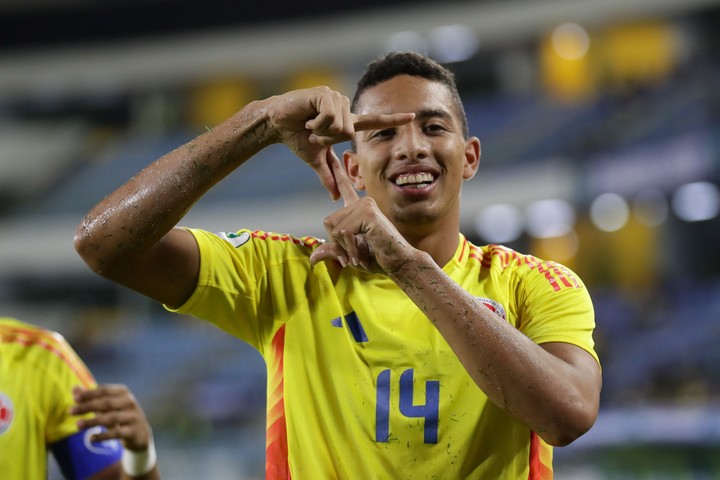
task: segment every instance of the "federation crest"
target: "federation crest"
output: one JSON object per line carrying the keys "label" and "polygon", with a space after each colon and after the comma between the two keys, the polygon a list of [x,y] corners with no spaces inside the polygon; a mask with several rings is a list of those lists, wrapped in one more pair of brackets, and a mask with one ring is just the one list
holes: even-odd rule
{"label": "federation crest", "polygon": [[505,310],[503,306],[499,303],[494,300],[488,298],[480,297],[476,297],[482,304],[494,313],[499,316],[504,320],[507,320]]}
{"label": "federation crest", "polygon": [[1,392],[0,393],[0,435],[4,434],[10,427],[12,423],[14,416],[14,408],[12,403],[8,396]]}

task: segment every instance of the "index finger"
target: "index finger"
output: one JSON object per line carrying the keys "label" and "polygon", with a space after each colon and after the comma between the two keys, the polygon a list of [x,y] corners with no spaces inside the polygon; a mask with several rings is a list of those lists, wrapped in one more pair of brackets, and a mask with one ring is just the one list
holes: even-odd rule
{"label": "index finger", "polygon": [[415,117],[415,113],[396,113],[392,114],[353,114],[352,118],[355,131],[378,129],[402,125],[406,124],[412,121]]}
{"label": "index finger", "polygon": [[342,164],[332,148],[328,148],[327,161],[340,194],[344,202],[344,206],[348,206],[358,200],[359,196],[348,177]]}
{"label": "index finger", "polygon": [[73,393],[77,401],[86,401],[107,396],[118,396],[123,394],[123,392],[127,391],[127,387],[120,384],[101,384],[93,388],[85,389],[78,387],[73,388]]}

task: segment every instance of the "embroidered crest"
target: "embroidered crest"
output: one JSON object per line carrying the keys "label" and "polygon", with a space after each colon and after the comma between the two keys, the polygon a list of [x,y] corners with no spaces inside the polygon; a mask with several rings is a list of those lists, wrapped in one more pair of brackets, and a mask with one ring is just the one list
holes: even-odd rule
{"label": "embroidered crest", "polygon": [[482,304],[494,313],[499,316],[504,320],[507,320],[505,310],[503,306],[499,303],[491,299],[482,297],[475,297],[482,302]]}
{"label": "embroidered crest", "polygon": [[9,429],[12,423],[14,415],[14,410],[13,405],[11,401],[8,396],[0,392],[0,436]]}

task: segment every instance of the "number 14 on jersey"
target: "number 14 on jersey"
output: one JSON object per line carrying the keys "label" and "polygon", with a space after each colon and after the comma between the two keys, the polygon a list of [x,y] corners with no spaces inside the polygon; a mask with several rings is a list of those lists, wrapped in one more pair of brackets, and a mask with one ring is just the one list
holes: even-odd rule
{"label": "number 14 on jersey", "polygon": [[[425,382],[425,404],[414,404],[414,369],[410,368],[402,372],[399,379],[399,412],[407,418],[424,418],[424,444],[435,444],[438,440],[439,402],[439,380],[429,380]],[[388,442],[390,438],[390,428],[391,384],[393,380],[390,368],[380,372],[377,378],[376,417],[376,442]]]}

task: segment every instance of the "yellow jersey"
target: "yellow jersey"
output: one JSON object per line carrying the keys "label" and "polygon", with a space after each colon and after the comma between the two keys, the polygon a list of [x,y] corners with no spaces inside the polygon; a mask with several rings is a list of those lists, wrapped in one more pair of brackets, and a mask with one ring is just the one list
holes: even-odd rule
{"label": "yellow jersey", "polygon": [[[384,275],[369,274],[326,261],[311,267],[309,258],[319,239],[246,230],[219,234],[191,229],[198,242],[201,261],[198,284],[191,298],[178,310],[206,320],[257,348],[267,364],[267,414],[266,469],[268,479],[410,479],[536,479],[552,477],[552,449],[539,436],[492,404],[470,377],[440,333],[398,286]],[[497,314],[499,321],[507,321],[537,343],[569,342],[586,350],[597,359],[593,344],[594,315],[590,296],[578,276],[564,266],[495,245],[476,247],[461,236],[453,259],[443,269],[446,274]]]}
{"label": "yellow jersey", "polygon": [[56,459],[67,479],[85,478],[120,459],[121,449],[119,442],[114,441],[92,444],[83,434],[92,431],[79,432],[76,423],[79,417],[70,415],[69,410],[74,403],[72,392],[74,385],[89,388],[96,386],[94,378],[84,363],[60,334],[10,318],[0,318],[0,477],[4,480],[45,480],[47,476],[48,449],[53,448]]}

